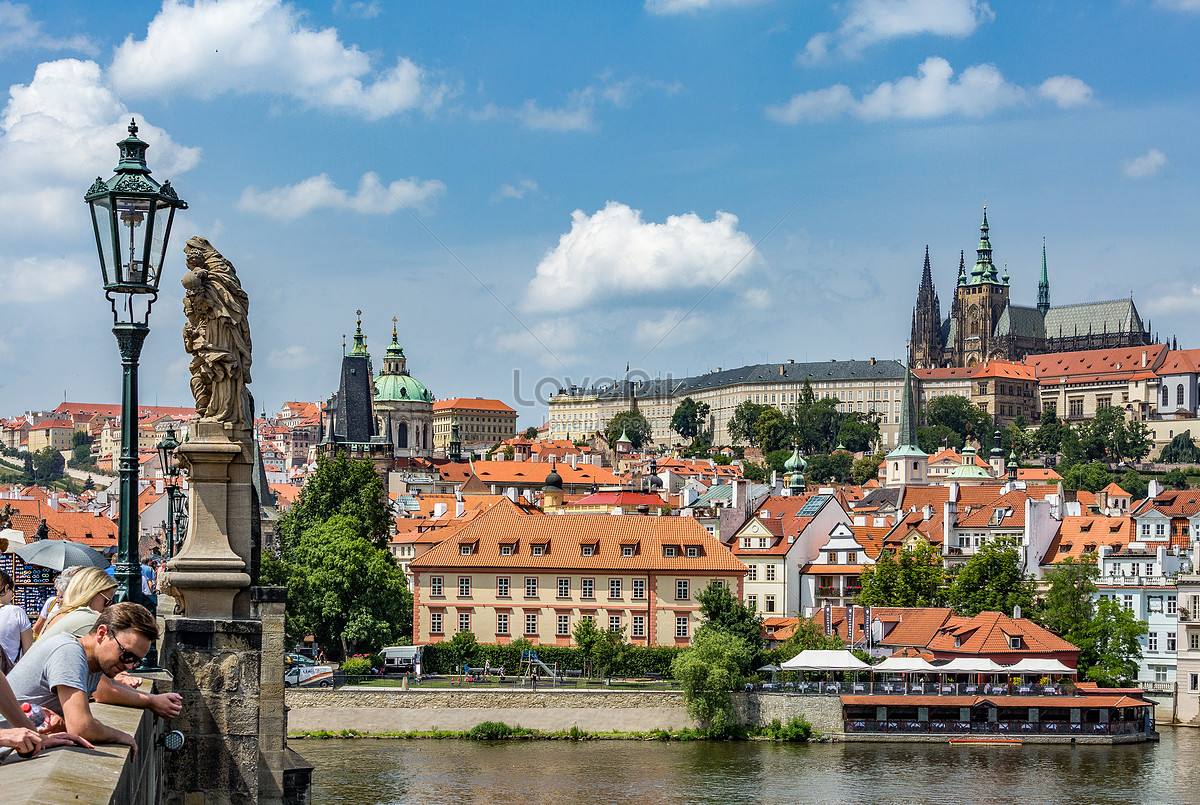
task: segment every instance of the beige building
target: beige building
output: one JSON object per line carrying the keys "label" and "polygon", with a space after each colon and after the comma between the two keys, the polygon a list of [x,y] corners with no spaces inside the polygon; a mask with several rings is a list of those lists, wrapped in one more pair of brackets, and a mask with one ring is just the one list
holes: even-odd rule
{"label": "beige building", "polygon": [[451,398],[433,403],[433,441],[434,449],[445,453],[451,440],[454,425],[458,425],[458,437],[462,443],[481,442],[491,442],[496,443],[515,437],[518,416],[515,410],[499,400],[478,398]]}
{"label": "beige building", "polygon": [[592,619],[600,629],[619,628],[631,643],[643,645],[688,645],[701,622],[697,597],[713,580],[728,586],[740,597],[746,567],[692,518],[602,514],[533,515],[517,513],[509,507],[492,507],[433,548],[409,561],[414,597],[414,644],[440,642],[460,631],[471,631],[480,643],[507,643],[521,637],[539,645],[571,645],[573,629],[581,619]]}
{"label": "beige building", "polygon": [[32,453],[51,447],[60,451],[72,449],[72,442],[74,427],[70,420],[45,420],[30,428],[28,432],[28,450]]}
{"label": "beige building", "polygon": [[895,361],[877,361],[873,358],[866,361],[832,361],[820,363],[783,363],[754,365],[682,379],[666,378],[638,381],[621,381],[598,388],[563,388],[549,403],[550,438],[567,438],[604,430],[614,415],[636,407],[650,423],[653,442],[660,445],[678,444],[682,438],[671,429],[671,419],[678,405],[687,397],[710,406],[707,427],[712,429],[716,444],[729,444],[728,424],[739,404],[749,401],[787,411],[795,402],[807,380],[817,398],[836,397],[841,413],[879,411],[882,447],[896,446],[905,367]]}
{"label": "beige building", "polygon": [[1156,415],[1160,381],[1156,372],[1166,356],[1167,348],[1163,345],[1029,356],[1025,362],[1032,365],[1039,384],[1040,405],[1043,413],[1050,404],[1055,406],[1058,416],[1067,422],[1093,418],[1099,407],[1112,406],[1124,409],[1128,418],[1140,420],[1150,419]]}

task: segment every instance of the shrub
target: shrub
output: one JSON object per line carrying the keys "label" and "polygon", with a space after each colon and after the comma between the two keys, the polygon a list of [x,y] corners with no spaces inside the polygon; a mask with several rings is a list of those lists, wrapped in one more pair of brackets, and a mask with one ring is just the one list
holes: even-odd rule
{"label": "shrub", "polygon": [[467,732],[468,736],[473,739],[478,740],[500,740],[511,737],[518,732],[514,728],[502,722],[486,721],[476,725]]}
{"label": "shrub", "polygon": [[361,657],[351,657],[344,662],[341,667],[342,671],[348,676],[355,676],[368,675],[371,673],[372,665],[369,659]]}

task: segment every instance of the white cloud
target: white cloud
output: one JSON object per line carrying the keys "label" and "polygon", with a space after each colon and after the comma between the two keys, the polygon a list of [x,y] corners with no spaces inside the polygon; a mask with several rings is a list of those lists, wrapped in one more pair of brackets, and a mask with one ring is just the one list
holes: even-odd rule
{"label": "white cloud", "polygon": [[[1025,88],[1009,83],[993,64],[981,64],[966,68],[956,78],[949,62],[937,56],[927,58],[918,68],[917,76],[907,76],[892,82],[884,82],[857,100],[848,86],[840,84],[795,95],[787,102],[767,107],[766,117],[781,123],[820,122],[848,115],[867,121],[898,119],[924,119],[955,115],[984,117],[1000,109],[1028,102],[1032,93]],[[1056,101],[1061,106],[1074,104],[1063,102],[1068,98],[1090,97],[1091,89],[1081,82],[1066,75],[1053,79],[1060,95],[1056,96],[1044,85],[1038,94]]]}
{"label": "white cloud", "polygon": [[578,317],[557,317],[539,321],[531,325],[528,330],[492,331],[485,338],[482,333],[477,344],[500,354],[532,355],[545,365],[558,365],[562,362],[570,363],[581,358],[577,352],[581,342],[580,333],[593,333],[594,324],[581,321]]}
{"label": "white cloud", "polygon": [[634,328],[634,340],[651,348],[669,337],[672,344],[677,345],[694,341],[712,335],[710,324],[702,315],[694,312],[687,316],[687,311],[679,309],[667,309],[657,318],[638,321]]}
{"label": "white cloud", "polygon": [[764,0],[646,0],[645,9],[650,13],[658,15],[674,15],[688,13],[694,13],[704,10],[742,7],[760,4]]}
{"label": "white cloud", "polygon": [[514,115],[526,128],[556,131],[571,131],[588,130],[593,127],[593,116],[594,100],[591,93],[583,92],[573,92],[566,105],[557,109],[542,108],[535,100],[527,100]]}
{"label": "white cloud", "polygon": [[1186,314],[1190,317],[1200,304],[1200,284],[1193,283],[1189,284],[1174,282],[1169,284],[1168,292],[1156,297],[1146,300],[1145,305],[1147,312],[1158,315],[1165,315],[1179,313]]}
{"label": "white cloud", "polygon": [[95,260],[82,257],[66,258],[26,257],[9,260],[0,254],[0,284],[6,290],[0,298],[7,303],[31,304],[47,302],[70,295],[93,279],[90,275],[95,272],[94,282],[99,285],[99,270],[93,267]]}
{"label": "white cloud", "polygon": [[835,45],[843,55],[854,56],[867,47],[882,41],[925,34],[950,37],[964,37],[970,35],[981,25],[994,19],[994,14],[986,2],[978,0],[853,0],[843,6],[844,16],[842,26],[834,33],[819,33],[810,39],[800,57],[800,61],[817,62],[824,60]]}
{"label": "white cloud", "polygon": [[378,2],[374,1],[370,2],[358,2],[344,3],[339,0],[334,5],[334,11],[344,13],[364,19],[374,19],[380,16],[382,12],[381,8]]}
{"label": "white cloud", "polygon": [[670,217],[662,224],[643,221],[641,211],[611,200],[604,208],[589,216],[579,209],[572,213],[572,229],[561,237],[557,246],[543,257],[528,288],[525,305],[529,309],[564,311],[576,309],[605,298],[629,297],[635,299],[647,293],[670,292],[713,286],[736,267],[742,269],[759,260],[750,237],[737,229],[738,217],[718,210],[713,221],[704,221],[694,212]]}
{"label": "white cloud", "polygon": [[[70,230],[77,227],[88,176],[109,175],[118,158],[116,143],[126,137],[131,113],[103,83],[99,66],[95,62],[66,59],[39,64],[30,84],[11,86],[9,99],[0,116],[0,173],[6,180],[0,187],[0,229],[21,233]],[[173,178],[197,165],[201,150],[178,145],[166,132],[139,119],[139,136],[151,145],[147,159],[157,180]]]}
{"label": "white cloud", "polygon": [[307,368],[315,364],[315,360],[307,346],[293,344],[286,347],[275,349],[269,353],[268,363],[275,367],[284,370],[298,370]]}
{"label": "white cloud", "polygon": [[0,53],[10,53],[26,50],[73,50],[92,55],[98,53],[96,46],[87,36],[79,35],[65,39],[48,36],[42,30],[42,23],[31,18],[29,6],[7,2],[0,2]]}
{"label": "white cloud", "polygon": [[177,0],[166,0],[141,41],[128,37],[116,51],[110,71],[114,86],[123,93],[149,95],[175,95],[183,93],[206,99],[226,93],[246,94],[269,93],[291,96],[313,107],[349,111],[371,119],[439,105],[447,89],[431,83],[427,74],[409,59],[400,57],[392,68],[374,70],[370,57],[355,46],[343,44],[335,28],[317,30],[303,25],[301,12],[279,0],[199,0],[188,6]]}
{"label": "white cloud", "polygon": [[445,185],[437,180],[420,180],[413,178],[394,181],[385,187],[375,172],[367,172],[361,179],[356,193],[352,194],[336,186],[327,174],[323,173],[304,180],[297,184],[261,191],[252,186],[245,189],[238,203],[238,208],[244,211],[257,212],[277,220],[292,221],[320,208],[350,211],[365,214],[387,215],[405,207],[420,207],[445,191]]}
{"label": "white cloud", "polygon": [[1168,159],[1164,153],[1155,148],[1151,148],[1144,154],[1135,158],[1125,161],[1123,165],[1123,172],[1126,177],[1133,179],[1140,179],[1147,178],[1157,175],[1168,164]]}
{"label": "white cloud", "polygon": [[1093,89],[1081,80],[1071,76],[1063,75],[1049,78],[1042,82],[1038,90],[1039,96],[1054,102],[1061,108],[1068,108],[1090,104],[1092,97]]}
{"label": "white cloud", "polygon": [[539,191],[539,187],[536,181],[525,179],[520,181],[515,185],[507,183],[503,184],[494,197],[497,199],[522,199],[529,195],[536,195]]}
{"label": "white cloud", "polygon": [[607,71],[597,83],[571,92],[562,106],[546,108],[536,100],[527,100],[517,109],[508,109],[490,103],[472,115],[479,120],[512,119],[529,129],[564,132],[592,130],[595,126],[595,110],[600,101],[619,108],[626,108],[638,97],[648,91],[655,91],[671,96],[681,89],[679,82],[666,82],[636,77],[615,81]]}
{"label": "white cloud", "polygon": [[1200,0],[1158,0],[1157,5],[1173,10],[1188,12],[1200,12]]}

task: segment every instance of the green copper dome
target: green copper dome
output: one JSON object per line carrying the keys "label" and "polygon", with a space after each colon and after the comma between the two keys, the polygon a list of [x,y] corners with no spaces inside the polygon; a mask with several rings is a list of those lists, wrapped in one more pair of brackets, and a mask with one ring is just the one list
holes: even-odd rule
{"label": "green copper dome", "polygon": [[784,469],[790,473],[798,469],[801,470],[806,469],[807,463],[803,457],[799,453],[798,447],[794,447],[793,454],[784,462]]}
{"label": "green copper dome", "polygon": [[403,374],[395,375],[381,375],[375,379],[375,400],[380,401],[393,401],[420,400],[432,402],[433,396],[422,383],[410,375]]}

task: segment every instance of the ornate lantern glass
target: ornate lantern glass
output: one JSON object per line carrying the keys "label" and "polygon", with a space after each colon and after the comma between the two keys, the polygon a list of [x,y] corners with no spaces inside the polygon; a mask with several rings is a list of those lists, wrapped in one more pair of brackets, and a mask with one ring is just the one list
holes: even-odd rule
{"label": "ornate lantern glass", "polygon": [[159,455],[161,471],[165,479],[174,479],[178,474],[178,470],[175,466],[174,455],[174,451],[179,445],[175,437],[175,433],[173,428],[169,428],[166,435],[163,440],[158,443],[157,450]]}

